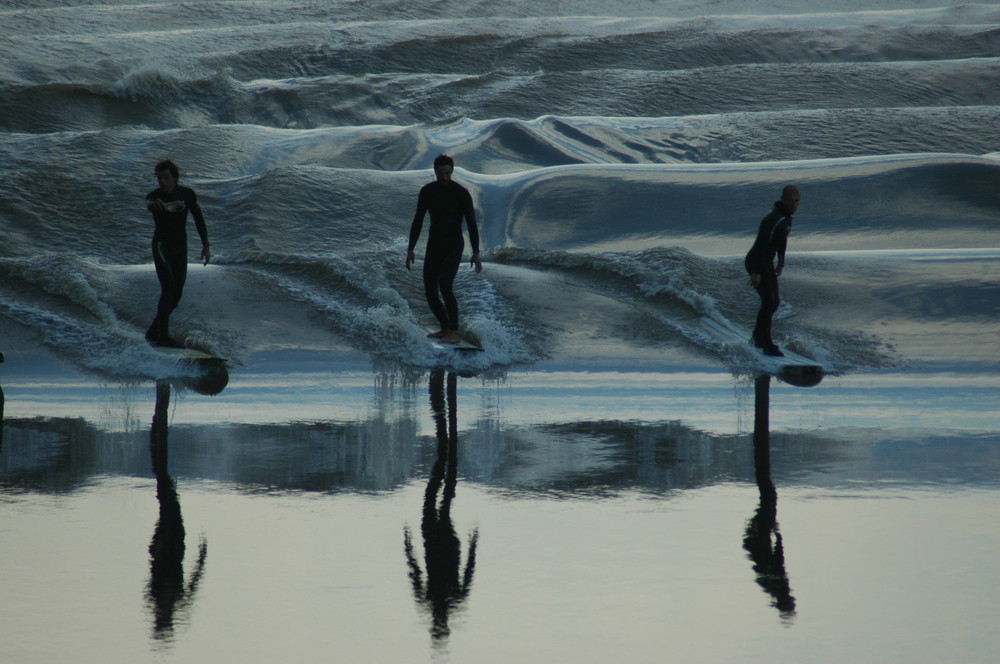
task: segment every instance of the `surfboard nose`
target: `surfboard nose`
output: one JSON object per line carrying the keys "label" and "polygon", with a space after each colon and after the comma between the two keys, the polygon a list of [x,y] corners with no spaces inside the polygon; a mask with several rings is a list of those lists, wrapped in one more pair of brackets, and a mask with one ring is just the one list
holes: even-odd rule
{"label": "surfboard nose", "polygon": [[781,369],[778,377],[783,381],[794,386],[803,387],[811,387],[820,383],[825,375],[822,367],[816,366],[786,366]]}

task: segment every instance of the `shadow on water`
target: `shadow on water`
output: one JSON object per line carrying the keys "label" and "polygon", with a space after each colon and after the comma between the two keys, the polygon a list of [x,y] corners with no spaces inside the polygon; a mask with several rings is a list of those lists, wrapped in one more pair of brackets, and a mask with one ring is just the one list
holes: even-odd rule
{"label": "shadow on water", "polygon": [[769,417],[771,376],[764,374],[755,379],[755,400],[753,437],[755,474],[760,498],[759,506],[747,524],[742,544],[752,560],[757,582],[773,599],[772,604],[785,620],[790,620],[795,616],[796,602],[792,594],[785,566],[782,535],[779,531],[777,520],[777,491],[771,477]]}
{"label": "shadow on water", "polygon": [[158,641],[172,642],[176,620],[186,620],[204,572],[207,553],[207,541],[201,537],[195,566],[187,580],[184,573],[185,543],[185,529],[175,482],[169,472],[169,437],[168,422],[171,388],[169,382],[161,381],[156,384],[156,399],[150,434],[150,450],[152,466],[156,481],[159,516],[149,547],[150,565],[150,577],[146,589],[146,599],[153,618],[153,638]]}
{"label": "shadow on water", "polygon": [[[2,449],[3,443],[4,414],[5,401],[5,397],[3,391],[2,386],[0,386],[0,449]],[[4,363],[4,357],[2,353],[0,353],[0,363]]]}
{"label": "shadow on water", "polygon": [[437,458],[432,469],[424,495],[421,529],[424,546],[424,570],[420,568],[409,528],[404,528],[404,547],[413,594],[417,604],[429,614],[431,636],[435,644],[443,644],[450,633],[449,621],[452,614],[463,605],[470,592],[475,569],[478,529],[472,531],[469,538],[469,548],[464,569],[461,560],[461,542],[455,531],[451,518],[451,509],[457,487],[457,379],[455,373],[447,372],[447,401],[445,395],[445,370],[437,369],[431,372],[429,386],[431,410],[435,421],[437,440]]}

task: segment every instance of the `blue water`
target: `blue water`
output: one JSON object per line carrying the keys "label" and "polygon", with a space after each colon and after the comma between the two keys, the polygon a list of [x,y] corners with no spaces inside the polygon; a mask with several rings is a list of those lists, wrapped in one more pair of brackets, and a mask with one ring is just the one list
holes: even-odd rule
{"label": "blue water", "polygon": [[[208,282],[177,311],[175,328],[189,340],[241,363],[289,335],[290,308],[307,308],[321,333],[369,356],[425,367],[444,361],[418,343],[430,318],[412,275],[398,269],[418,187],[430,178],[429,164],[440,151],[456,157],[459,178],[474,193],[489,268],[481,279],[463,274],[458,284],[469,326],[491,349],[475,360],[477,370],[528,364],[572,350],[553,320],[571,318],[576,288],[616,300],[632,300],[641,313],[623,321],[635,347],[698,343],[687,320],[715,309],[741,326],[751,321],[754,296],[742,288],[738,259],[783,183],[800,184],[804,197],[792,240],[786,302],[804,316],[783,328],[788,340],[799,338],[833,370],[892,365],[903,359],[878,351],[878,339],[858,340],[888,314],[883,302],[941,299],[911,283],[896,283],[871,307],[845,296],[860,280],[831,251],[896,250],[902,258],[875,257],[879,271],[912,264],[905,251],[996,248],[999,13],[994,4],[931,7],[892,3],[817,11],[807,2],[748,15],[741,3],[623,3],[616,9],[595,5],[420,3],[229,3],[24,6],[3,10],[1,167],[3,319],[28,328],[36,339],[90,371],[156,377],[164,368],[137,346],[157,292],[147,267],[150,220],[141,203],[156,159],[171,156],[203,200],[219,272],[191,270]],[[976,280],[955,281],[949,262],[921,270],[920,281],[945,287],[964,324],[993,325],[997,308],[969,305],[997,291],[995,259],[987,255],[988,270]],[[535,310],[535,282],[556,271],[565,281],[546,285],[546,314]],[[833,309],[806,325],[811,308],[801,297],[827,299]],[[623,336],[614,327],[598,326],[594,338]],[[664,339],[663,318],[674,322]]]}
{"label": "blue water", "polygon": [[[997,461],[1000,284],[1000,5],[912,0],[747,3],[741,0],[435,2],[431,0],[93,3],[23,0],[0,6],[0,377],[7,399],[0,462],[0,565],[17,573],[0,631],[4,661],[215,661],[240,657],[323,661],[508,661],[539,657],[574,662],[676,658],[689,661],[984,661],[998,646],[987,619],[999,608],[981,580],[996,577]],[[706,334],[699,320],[708,314],[748,329],[759,305],[741,264],[761,218],[790,181],[801,187],[775,328],[777,342],[816,359],[827,375],[814,389],[772,384],[772,473],[762,474],[753,456],[755,358]],[[432,322],[417,272],[404,269],[407,234],[419,189],[442,151],[456,158],[456,176],[473,193],[482,236],[484,272],[461,269],[456,285],[465,326],[486,351],[460,355],[434,348],[423,338]],[[203,204],[215,257],[209,266],[191,263],[184,300],[171,321],[175,335],[227,358],[227,371],[212,376],[157,354],[143,340],[159,292],[148,251],[152,224],[143,202],[160,158],[172,158]],[[456,530],[464,566],[476,532],[478,552],[473,592],[454,595],[450,638],[434,638],[434,602],[421,597],[402,535],[407,528],[421,569],[425,491],[441,454],[439,428],[427,400],[435,367],[459,375]],[[152,525],[173,513],[149,452],[156,381],[169,386],[170,467],[187,523],[183,579],[204,567],[204,583],[173,588],[176,630],[155,627],[156,600],[146,593]],[[767,519],[765,475],[776,484],[794,612],[755,573],[746,528]]]}

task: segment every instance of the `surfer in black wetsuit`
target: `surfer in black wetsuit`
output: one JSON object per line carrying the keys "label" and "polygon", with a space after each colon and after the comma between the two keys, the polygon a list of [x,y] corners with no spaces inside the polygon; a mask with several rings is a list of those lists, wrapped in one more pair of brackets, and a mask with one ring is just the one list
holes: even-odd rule
{"label": "surfer in black wetsuit", "polygon": [[[783,271],[788,236],[792,226],[792,216],[798,208],[801,196],[798,186],[788,184],[783,190],[781,199],[775,203],[773,209],[761,222],[755,242],[745,258],[745,267],[750,276],[750,283],[757,291],[761,300],[761,304],[751,342],[766,354],[772,356],[783,356],[782,352],[774,343],[771,336],[772,318],[780,303],[779,296],[778,277]],[[774,265],[775,257],[778,262]]]}
{"label": "surfer in black wetsuit", "polygon": [[146,205],[152,214],[155,225],[152,243],[152,253],[157,276],[161,287],[156,316],[145,335],[153,345],[181,347],[182,345],[170,337],[168,329],[169,317],[180,301],[187,274],[187,247],[186,224],[189,211],[194,218],[196,227],[202,243],[200,257],[206,265],[211,257],[206,224],[194,191],[178,184],[179,169],[171,160],[164,160],[156,164],[155,173],[160,186],[146,196]]}
{"label": "surfer in black wetsuit", "polygon": [[427,335],[444,343],[454,344],[460,342],[458,305],[453,290],[453,283],[460,265],[464,248],[462,220],[466,221],[472,250],[471,263],[477,273],[483,271],[479,253],[479,238],[472,197],[466,188],[451,179],[455,162],[448,155],[440,155],[433,161],[436,180],[422,187],[419,194],[416,212],[411,226],[405,267],[410,269],[415,260],[414,250],[421,233],[425,214],[430,211],[430,225],[423,270],[424,287],[429,306],[440,323],[440,331]]}

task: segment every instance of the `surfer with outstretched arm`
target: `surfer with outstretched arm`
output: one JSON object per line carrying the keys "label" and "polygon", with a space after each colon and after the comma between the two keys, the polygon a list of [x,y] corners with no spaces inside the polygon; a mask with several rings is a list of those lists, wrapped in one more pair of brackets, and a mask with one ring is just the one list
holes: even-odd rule
{"label": "surfer with outstretched arm", "polygon": [[[792,225],[792,216],[797,210],[801,197],[799,189],[796,185],[786,185],[782,192],[781,199],[775,203],[772,210],[761,222],[755,242],[745,257],[745,266],[750,278],[750,284],[756,289],[761,301],[761,306],[757,316],[752,338],[752,343],[767,355],[780,357],[784,355],[773,341],[771,335],[772,318],[780,303],[779,296],[778,278],[783,271],[788,236]],[[773,263],[777,257],[777,266]]]}
{"label": "surfer with outstretched arm", "polygon": [[187,274],[187,245],[186,226],[189,211],[194,218],[196,228],[202,243],[200,257],[206,266],[211,257],[205,220],[193,190],[178,184],[179,169],[171,160],[163,160],[156,164],[154,171],[160,187],[146,195],[146,205],[154,220],[154,232],[152,242],[152,251],[154,263],[161,290],[156,316],[146,334],[147,340],[157,346],[183,347],[169,335],[168,325],[169,317],[180,302]]}
{"label": "surfer with outstretched arm", "polygon": [[453,283],[460,265],[464,248],[462,221],[465,220],[472,250],[471,265],[478,273],[482,271],[479,249],[479,237],[472,197],[467,189],[453,180],[454,160],[446,155],[440,155],[434,159],[435,180],[421,188],[410,231],[405,268],[410,269],[415,260],[414,250],[420,235],[426,213],[430,212],[430,222],[423,269],[424,288],[428,304],[440,325],[440,331],[427,335],[443,343],[456,344],[461,341],[458,306],[453,290]]}

